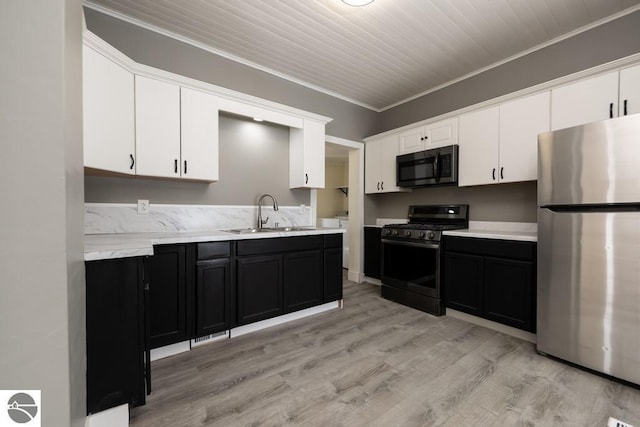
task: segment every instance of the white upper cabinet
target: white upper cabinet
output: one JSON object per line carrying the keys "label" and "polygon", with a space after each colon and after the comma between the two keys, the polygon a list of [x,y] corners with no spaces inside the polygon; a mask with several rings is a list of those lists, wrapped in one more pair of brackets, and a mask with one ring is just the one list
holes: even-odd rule
{"label": "white upper cabinet", "polygon": [[399,153],[398,144],[398,135],[392,135],[379,140],[367,142],[365,146],[365,194],[383,193],[403,191],[408,191],[407,189],[401,188],[396,185],[396,157]]}
{"label": "white upper cabinet", "polygon": [[325,123],[307,119],[304,119],[303,128],[290,128],[290,188],[324,188],[325,184]]}
{"label": "white upper cabinet", "polygon": [[551,90],[552,103],[551,127],[554,130],[581,125],[587,123],[607,119],[618,116],[618,81],[619,71],[609,73],[583,80]]}
{"label": "white upper cabinet", "polygon": [[497,106],[461,115],[459,121],[459,186],[470,186],[498,182],[497,172],[499,157],[498,151],[499,147],[499,107]]}
{"label": "white upper cabinet", "polygon": [[550,131],[550,92],[544,92],[539,94],[516,100],[500,105],[499,118],[500,122],[499,147],[499,182],[513,182],[533,180],[537,180],[537,134]]}
{"label": "white upper cabinet", "polygon": [[640,65],[632,67],[623,69],[620,72],[620,88],[619,111],[619,116],[640,113]]}
{"label": "white upper cabinet", "polygon": [[398,134],[399,154],[404,154],[411,153],[458,143],[458,118],[454,118],[432,123],[407,130]]}
{"label": "white upper cabinet", "polygon": [[136,171],[138,175],[157,177],[180,177],[180,86],[145,77],[136,75],[135,84],[136,104],[135,102],[137,167]]}
{"label": "white upper cabinet", "polygon": [[83,115],[84,167],[116,172],[124,174],[136,174],[135,162],[134,97],[134,75],[84,44],[83,47]]}
{"label": "white upper cabinet", "polygon": [[219,171],[218,152],[219,142],[218,125],[219,121],[218,98],[213,95],[182,87],[181,92],[181,154],[180,173],[182,178],[210,182],[218,180]]}
{"label": "white upper cabinet", "polygon": [[550,92],[545,92],[460,116],[459,185],[464,186],[537,180],[537,134],[550,131]]}

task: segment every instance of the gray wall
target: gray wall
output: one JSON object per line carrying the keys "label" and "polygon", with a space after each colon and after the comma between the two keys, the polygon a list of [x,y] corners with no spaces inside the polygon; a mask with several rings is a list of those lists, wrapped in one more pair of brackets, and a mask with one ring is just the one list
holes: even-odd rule
{"label": "gray wall", "polygon": [[395,193],[370,195],[365,198],[365,224],[375,224],[376,218],[394,218],[398,219],[407,218],[408,206],[412,204],[470,204],[470,220],[477,221],[496,221],[537,222],[536,214],[537,189],[536,182],[516,183],[470,187],[431,187],[416,189],[409,193]]}
{"label": "gray wall", "polygon": [[42,426],[83,426],[85,415],[85,308],[83,246],[83,204],[81,106],[81,0],[3,1],[0,17],[0,49],[3,65],[0,69],[0,138],[4,152],[0,158],[0,193],[3,199],[0,215],[0,280],[2,291],[0,299],[0,389],[40,389],[42,393]]}
{"label": "gray wall", "polygon": [[366,136],[375,133],[377,116],[376,112],[324,94],[189,45],[92,10],[85,7],[85,13],[88,29],[137,62],[258,97],[334,118],[327,128],[328,135],[359,141]]}
{"label": "gray wall", "polygon": [[85,202],[122,203],[134,203],[139,199],[146,199],[152,203],[181,204],[244,205],[254,205],[258,196],[263,193],[272,193],[281,205],[295,206],[310,203],[310,191],[306,189],[289,190],[289,128],[264,122],[260,123],[245,119],[228,115],[221,115],[219,125],[219,181],[212,184],[137,178],[122,178],[87,176],[85,180]]}
{"label": "gray wall", "polygon": [[635,12],[562,41],[424,96],[385,111],[380,114],[378,133],[416,122],[510,93],[580,71],[621,58],[640,52],[640,11]]}

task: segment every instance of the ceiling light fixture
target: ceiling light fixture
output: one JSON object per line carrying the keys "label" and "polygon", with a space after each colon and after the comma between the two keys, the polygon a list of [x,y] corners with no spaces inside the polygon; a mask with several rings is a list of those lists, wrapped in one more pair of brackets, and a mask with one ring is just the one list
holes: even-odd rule
{"label": "ceiling light fixture", "polygon": [[373,2],[375,0],[342,0],[345,4],[356,7],[363,6],[367,5]]}
{"label": "ceiling light fixture", "polygon": [[257,122],[261,122],[264,120],[261,118],[257,117],[253,117],[253,120]]}

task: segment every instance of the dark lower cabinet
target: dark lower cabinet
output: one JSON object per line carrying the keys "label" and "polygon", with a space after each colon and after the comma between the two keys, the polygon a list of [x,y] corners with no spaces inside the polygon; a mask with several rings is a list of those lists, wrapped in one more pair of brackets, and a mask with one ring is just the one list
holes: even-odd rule
{"label": "dark lower cabinet", "polygon": [[287,253],[283,255],[284,265],[284,275],[283,279],[284,293],[284,312],[287,313],[311,307],[323,303],[322,254],[321,250],[308,251],[292,253]]}
{"label": "dark lower cabinet", "polygon": [[342,246],[343,234],[335,234],[324,236],[324,260],[323,265],[324,269],[323,273],[324,289],[324,302],[329,302],[339,300],[343,298],[343,280],[342,276],[343,252]]}
{"label": "dark lower cabinet", "polygon": [[162,245],[154,247],[154,255],[149,258],[149,281],[150,285],[149,298],[150,340],[150,347],[155,348],[176,343],[190,339],[193,320],[192,286],[187,286],[187,283],[193,283],[192,275],[193,263],[187,263],[187,253],[190,245]]}
{"label": "dark lower cabinet", "polygon": [[446,306],[455,309],[479,316],[481,316],[483,311],[483,303],[484,259],[482,256],[451,252],[445,253],[444,272],[446,278],[445,291]]}
{"label": "dark lower cabinet", "polygon": [[522,329],[533,331],[535,326],[533,320],[535,309],[535,295],[533,291],[533,279],[534,275],[532,262],[499,258],[487,257],[484,263],[485,268],[484,277],[484,310],[486,318]]}
{"label": "dark lower cabinet", "polygon": [[199,261],[197,264],[196,283],[196,309],[195,336],[199,337],[223,331],[230,328],[231,312],[231,262],[227,259],[220,259],[216,260]]}
{"label": "dark lower cabinet", "polygon": [[381,277],[381,227],[364,227],[364,272],[365,276],[373,278],[380,279]]}
{"label": "dark lower cabinet", "polygon": [[234,326],[235,281],[233,265],[233,242],[209,242],[196,244],[196,268],[195,291],[195,337],[200,337],[227,330]]}
{"label": "dark lower cabinet", "polygon": [[96,413],[123,404],[136,406],[145,404],[145,366],[144,360],[145,341],[144,302],[143,289],[144,266],[142,258],[125,258],[111,260],[91,261],[86,263],[86,336],[87,358],[87,414]]}
{"label": "dark lower cabinet", "polygon": [[461,311],[531,332],[535,332],[536,318],[535,257],[536,243],[487,239],[467,238],[446,236],[445,241],[444,264],[444,287],[446,306]]}
{"label": "dark lower cabinet", "polygon": [[238,324],[243,325],[277,316],[283,314],[282,285],[282,255],[263,255],[236,259],[238,309],[237,310]]}

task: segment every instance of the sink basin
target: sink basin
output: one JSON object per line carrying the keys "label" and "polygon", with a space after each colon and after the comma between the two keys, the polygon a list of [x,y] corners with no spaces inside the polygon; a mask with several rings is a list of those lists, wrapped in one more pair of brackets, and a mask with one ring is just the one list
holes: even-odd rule
{"label": "sink basin", "polygon": [[265,232],[282,232],[301,231],[316,230],[311,227],[300,227],[292,226],[290,227],[267,227],[259,229],[255,228],[235,229],[223,230],[223,231],[232,233],[241,234],[247,234]]}

